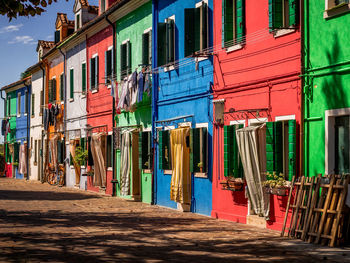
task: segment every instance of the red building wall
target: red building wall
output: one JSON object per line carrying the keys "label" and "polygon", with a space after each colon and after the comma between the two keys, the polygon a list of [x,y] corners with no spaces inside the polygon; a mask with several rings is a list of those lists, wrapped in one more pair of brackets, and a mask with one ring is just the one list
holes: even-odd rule
{"label": "red building wall", "polygon": [[[98,92],[92,92],[90,89],[90,82],[88,81],[87,108],[87,122],[90,127],[105,126],[108,128],[96,128],[91,131],[94,132],[105,131],[110,132],[113,130],[112,111],[112,96],[110,95],[110,91],[105,84],[105,51],[107,51],[109,47],[113,45],[113,31],[111,26],[108,26],[91,37],[87,39],[87,63],[88,79],[90,79],[90,65],[89,67],[90,59],[97,53],[99,58],[99,63],[98,67],[99,71],[98,78],[99,78],[98,83],[99,83]],[[113,194],[113,186],[111,182],[113,176],[112,171],[107,171],[106,188],[106,194],[111,195]],[[99,187],[92,186],[92,177],[88,177],[88,190],[99,192]]]}
{"label": "red building wall", "polygon": [[[297,160],[299,159],[299,132],[301,112],[301,81],[299,77],[301,73],[301,37],[299,29],[279,37],[274,37],[273,33],[269,33],[269,12],[268,1],[246,1],[246,21],[246,42],[242,49],[230,52],[222,49],[222,1],[214,1],[214,85],[213,89],[214,95],[214,100],[225,99],[225,113],[232,109],[236,112],[225,116],[225,125],[229,125],[231,121],[244,120],[247,127],[249,119],[256,119],[256,110],[250,113],[246,110],[258,109],[267,109],[259,111],[259,118],[268,118],[268,121],[275,121],[275,116],[295,115],[297,126]],[[213,189],[213,203],[212,216],[237,222],[246,223],[248,208],[245,192],[233,192],[221,189],[219,182],[224,179],[224,159],[223,155],[224,149],[224,138],[223,127],[216,125],[214,129],[214,140]],[[270,221],[266,222],[266,227],[281,230],[286,207],[287,197],[278,197],[271,194],[270,211]],[[300,165],[298,160],[296,171],[298,171]]]}

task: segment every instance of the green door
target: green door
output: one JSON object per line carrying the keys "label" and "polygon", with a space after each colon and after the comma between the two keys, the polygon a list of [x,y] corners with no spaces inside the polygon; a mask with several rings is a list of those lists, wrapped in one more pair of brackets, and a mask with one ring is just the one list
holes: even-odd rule
{"label": "green door", "polygon": [[349,116],[343,116],[339,117],[336,117],[335,120],[335,173],[338,174],[349,173],[349,148],[350,150],[349,143]]}

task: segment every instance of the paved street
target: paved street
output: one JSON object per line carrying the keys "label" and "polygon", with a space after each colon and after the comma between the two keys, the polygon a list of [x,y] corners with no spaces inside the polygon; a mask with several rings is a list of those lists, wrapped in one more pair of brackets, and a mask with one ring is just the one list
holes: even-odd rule
{"label": "paved street", "polygon": [[255,228],[251,226],[213,219],[189,213],[182,213],[168,209],[77,190],[50,186],[45,184],[0,178],[0,262],[144,262],[178,261],[183,262],[253,262],[257,261],[280,262],[350,262],[350,249],[333,249],[303,243],[297,240],[280,239],[278,232]]}

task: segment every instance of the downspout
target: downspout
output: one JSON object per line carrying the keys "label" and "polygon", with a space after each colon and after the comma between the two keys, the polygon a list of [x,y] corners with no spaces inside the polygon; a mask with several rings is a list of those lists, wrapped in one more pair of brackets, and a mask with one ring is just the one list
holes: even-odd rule
{"label": "downspout", "polygon": [[[43,154],[44,146],[44,132],[42,129],[41,138],[41,150],[40,154],[41,160],[40,164],[41,164],[39,169],[41,170],[40,174],[41,178],[39,178],[42,183],[43,178],[43,174],[44,168],[43,170],[44,164],[44,152]],[[40,111],[42,111],[42,125],[43,123],[43,111],[44,113],[43,105],[41,105],[41,101],[42,99],[45,105],[45,97],[44,99],[45,93],[45,70],[40,63],[40,67],[42,71],[43,80],[42,83],[42,91],[43,91],[42,95],[43,97],[40,101]]]}
{"label": "downspout", "polygon": [[[301,47],[304,47],[305,56],[304,65],[304,71],[308,72],[309,70],[309,61],[310,63],[309,51],[309,0],[305,0],[304,2],[303,0],[303,6],[306,14],[303,20],[304,22],[304,34],[305,32],[304,41],[304,45]],[[309,126],[309,122],[304,120],[304,140],[303,156],[303,160],[307,160],[306,162],[304,161],[303,165],[305,177],[309,175]],[[309,89],[309,83],[310,79],[309,76],[305,76],[304,79],[304,84],[302,94],[303,94],[304,112],[304,116],[307,120],[308,119],[310,118],[309,113],[309,98],[307,94],[304,93],[306,92],[310,92],[306,89]],[[306,128],[305,126],[306,124],[307,126]]]}
{"label": "downspout", "polygon": [[[6,113],[7,109],[6,98],[3,97],[3,92],[1,89],[0,93],[2,101],[3,99],[4,111],[4,118],[6,117]],[[5,137],[8,137],[4,135],[4,145],[6,145],[7,138]],[[6,152],[6,150],[5,152],[6,147],[2,148],[4,149],[4,157],[6,158],[5,156]]]}
{"label": "downspout", "polygon": [[26,178],[27,182],[29,179],[29,142],[30,144],[29,137],[29,128],[30,130],[29,120],[30,116],[29,111],[29,102],[30,90],[29,91],[30,85],[25,84],[27,91],[26,106],[25,112],[27,112],[27,127],[26,131],[27,135],[27,142],[26,153],[27,151],[26,158],[27,174]]}
{"label": "downspout", "polygon": [[[152,143],[153,155],[152,190],[152,204],[157,204],[157,194],[156,196],[157,188],[157,168],[158,164],[157,159],[157,142],[156,121],[158,118],[158,109],[157,105],[158,97],[158,80],[159,76],[157,73],[152,75],[152,136],[153,138]],[[152,3],[152,22],[153,26],[152,31],[152,69],[157,68],[157,41],[158,19],[158,0],[154,0]]]}
{"label": "downspout", "polygon": [[[304,101],[305,96],[304,98],[303,88],[300,93],[301,95],[301,103],[300,130],[300,140],[299,147],[300,147],[299,151],[300,159],[299,157],[300,162],[299,165],[299,176],[301,176],[305,175],[304,164],[304,132],[305,128],[304,115],[305,108]],[[304,26],[305,22],[304,21],[304,13],[305,8],[304,5],[305,1],[301,0],[300,16],[300,20],[301,26],[300,24],[301,32],[301,43],[300,47],[301,55],[301,73],[304,74],[305,72],[305,48],[304,50],[305,39],[304,32],[305,34]],[[304,78],[300,78],[302,83],[301,87],[304,87],[305,83]]]}
{"label": "downspout", "polygon": [[[65,161],[66,157],[66,148],[65,150],[66,142],[66,137],[65,139],[66,132],[66,128],[67,122],[66,124],[67,112],[67,104],[66,87],[66,54],[62,52],[61,47],[58,47],[59,52],[62,54],[64,61],[64,86],[63,84],[64,92],[64,116],[63,120],[64,124],[64,134],[63,138],[64,150],[63,156],[65,157],[63,158]],[[64,173],[64,177],[66,177],[66,173]],[[66,165],[67,164],[64,164],[64,168]],[[65,179],[64,181],[66,182],[66,178],[63,179]]]}
{"label": "downspout", "polygon": [[[105,16],[105,20],[110,24],[112,28],[113,40],[113,50],[112,52],[113,70],[112,72],[113,76],[116,70],[116,30],[115,25],[109,20],[108,16],[109,15]],[[115,161],[115,150],[113,146],[112,149],[112,174],[113,172],[112,179],[112,185],[113,187],[112,192],[112,196],[116,196],[116,180]],[[116,104],[115,97],[115,93],[112,99],[112,131],[115,129],[113,129],[115,126],[115,120],[114,118],[116,110],[115,107],[115,102]],[[112,78],[112,81],[114,81],[114,75]],[[116,90],[113,92],[117,92]],[[113,139],[113,134],[112,137]]]}

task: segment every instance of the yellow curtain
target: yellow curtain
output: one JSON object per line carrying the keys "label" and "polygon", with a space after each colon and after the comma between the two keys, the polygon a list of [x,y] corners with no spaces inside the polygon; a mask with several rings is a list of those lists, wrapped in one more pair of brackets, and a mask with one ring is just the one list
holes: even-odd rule
{"label": "yellow curtain", "polygon": [[173,201],[184,204],[191,204],[191,185],[190,162],[190,150],[186,143],[186,139],[190,134],[190,128],[179,128],[174,130],[171,130],[171,134],[170,138],[171,144],[172,172],[171,185],[170,193],[170,197]]}

